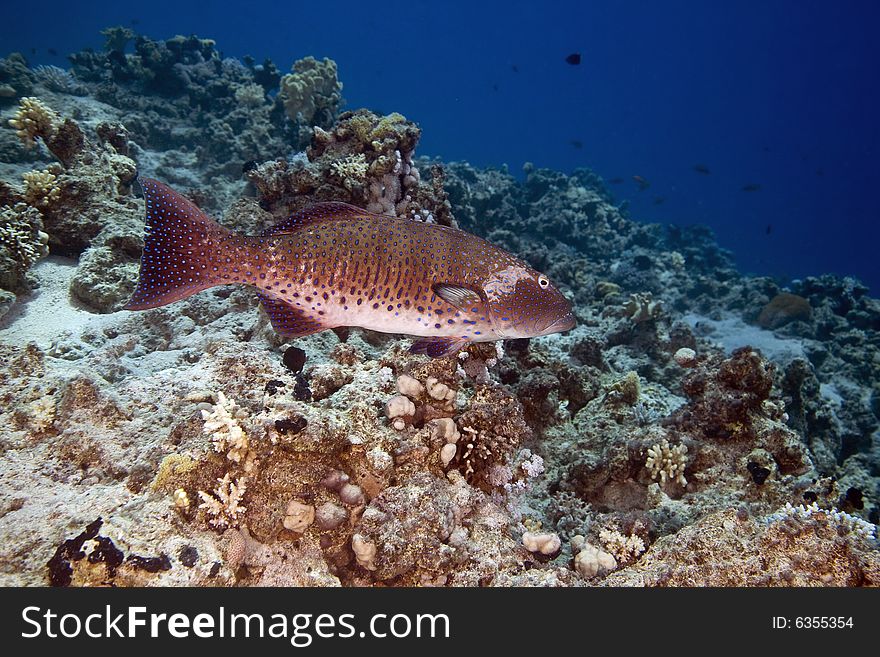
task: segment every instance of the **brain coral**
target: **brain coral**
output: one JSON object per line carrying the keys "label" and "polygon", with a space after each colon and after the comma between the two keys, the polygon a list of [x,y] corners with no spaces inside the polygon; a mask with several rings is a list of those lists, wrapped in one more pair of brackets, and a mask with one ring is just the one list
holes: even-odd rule
{"label": "brain coral", "polygon": [[775,296],[769,303],[765,305],[757,319],[758,324],[763,328],[774,329],[794,321],[807,320],[811,317],[811,308],[806,298],[797,295],[783,292]]}

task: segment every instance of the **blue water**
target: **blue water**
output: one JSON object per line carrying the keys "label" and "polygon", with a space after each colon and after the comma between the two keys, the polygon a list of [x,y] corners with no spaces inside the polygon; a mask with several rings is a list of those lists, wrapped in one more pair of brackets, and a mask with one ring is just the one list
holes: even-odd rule
{"label": "blue water", "polygon": [[[742,0],[726,3],[689,1],[551,2],[408,2],[262,3],[257,11],[249,3],[158,1],[147,3],[75,3],[45,0],[38,5],[22,3],[5,8],[0,40],[3,51],[21,50],[35,63],[65,63],[45,51],[52,47],[62,55],[87,46],[101,47],[100,28],[136,21],[135,30],[156,38],[193,33],[215,39],[226,55],[271,57],[283,71],[302,55],[329,56],[337,61],[349,109],[364,106],[384,112],[400,111],[425,129],[418,153],[485,165],[507,164],[518,175],[524,162],[567,171],[583,165],[624,183],[612,186],[617,199],[630,201],[631,215],[639,220],[710,225],[744,271],[792,278],[829,272],[860,277],[876,294],[880,288],[880,267],[876,263],[880,234],[878,145],[880,141],[880,78],[877,74],[880,3],[872,1]],[[581,66],[567,65],[564,58],[573,51],[582,53]],[[640,193],[632,176],[643,176],[652,186]],[[697,163],[709,167],[708,176],[692,170]],[[741,191],[748,184],[761,185],[758,191]]]}

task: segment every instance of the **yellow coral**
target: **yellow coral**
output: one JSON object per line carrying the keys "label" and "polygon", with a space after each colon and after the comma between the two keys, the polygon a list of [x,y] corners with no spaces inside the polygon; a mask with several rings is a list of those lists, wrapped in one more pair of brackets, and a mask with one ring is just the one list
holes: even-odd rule
{"label": "yellow coral", "polygon": [[60,189],[57,183],[57,178],[54,174],[47,170],[40,171],[31,171],[23,174],[23,178],[25,186],[24,196],[27,203],[40,209],[45,209],[55,202],[60,197]]}
{"label": "yellow coral", "polygon": [[367,174],[368,166],[365,155],[362,153],[354,155],[350,155],[343,159],[332,162],[330,166],[333,174],[341,179],[346,188],[351,188],[354,184],[361,183],[365,180]]}
{"label": "yellow coral", "polygon": [[44,139],[54,136],[59,118],[58,114],[35,97],[23,97],[20,101],[19,107],[14,117],[8,121],[10,126],[16,129],[17,135],[27,147],[31,147],[38,136]]}
{"label": "yellow coral", "polygon": [[152,488],[157,491],[167,491],[177,487],[182,479],[197,466],[197,462],[187,455],[175,453],[171,453],[162,459],[157,473],[152,484]]}
{"label": "yellow coral", "polygon": [[319,61],[312,57],[307,57],[294,63],[292,72],[281,78],[280,85],[280,93],[287,116],[293,121],[299,121],[306,125],[313,125],[320,111],[328,111],[334,115],[341,100],[342,84],[338,82],[336,62],[328,58]]}
{"label": "yellow coral", "polygon": [[27,269],[38,260],[48,254],[48,235],[42,231],[42,223],[39,212],[35,209],[23,203],[18,203],[13,207],[3,206],[0,210],[0,249],[5,249],[14,260],[18,262],[23,269]]}

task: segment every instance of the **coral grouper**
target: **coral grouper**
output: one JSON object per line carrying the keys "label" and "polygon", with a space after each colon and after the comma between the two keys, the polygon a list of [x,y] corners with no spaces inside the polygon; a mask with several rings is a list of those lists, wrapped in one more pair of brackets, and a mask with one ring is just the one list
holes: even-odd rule
{"label": "coral grouper", "polygon": [[131,310],[150,309],[181,300],[201,290],[222,284],[245,284],[255,287],[276,332],[295,338],[339,326],[356,326],[383,332],[422,336],[410,349],[436,358],[454,353],[469,342],[540,336],[570,329],[576,324],[570,303],[548,279],[521,260],[482,239],[451,227],[377,215],[343,203],[322,203],[306,208],[259,236],[240,236],[220,226],[184,197],[156,180],[140,179],[146,201],[146,235],[138,286],[125,308]]}

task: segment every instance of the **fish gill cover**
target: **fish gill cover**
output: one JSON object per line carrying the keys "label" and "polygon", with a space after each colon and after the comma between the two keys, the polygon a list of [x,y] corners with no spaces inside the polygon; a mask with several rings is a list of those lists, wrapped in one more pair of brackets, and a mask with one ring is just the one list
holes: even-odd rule
{"label": "fish gill cover", "polygon": [[[744,275],[707,227],[638,222],[644,207],[620,202],[620,195],[669,197],[663,178],[631,167],[604,178],[582,166],[568,173],[528,164],[515,176],[506,168],[424,157],[433,138],[416,117],[346,105],[348,70],[324,56],[278,61],[225,57],[215,41],[191,35],[154,39],[126,26],[105,29],[106,46],[45,63],[27,47],[0,60],[0,357],[0,474],[0,583],[74,585],[754,585],[878,585],[880,565],[876,539],[880,416],[880,304],[857,279],[826,274],[787,281]],[[355,216],[418,230],[464,231],[547,277],[572,306],[578,326],[541,320],[562,333],[459,345],[451,356],[427,359],[408,337],[341,325],[290,340],[287,308],[243,285],[222,285],[183,295],[168,283],[199,284],[194,268],[246,265],[234,249],[204,250],[237,236],[293,236],[324,210],[350,207]],[[470,287],[443,280],[431,293],[453,305],[475,300],[502,277]],[[590,69],[588,49],[575,42],[546,61],[569,75]],[[720,167],[701,154],[681,168],[698,182],[715,180]],[[593,144],[568,135],[567,147],[587,159]],[[534,60],[505,65],[510,76],[526,75]],[[142,261],[157,265],[137,292]],[[455,258],[474,258],[473,248],[460,248]]]}

